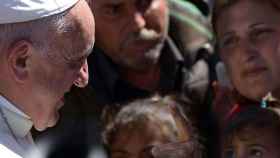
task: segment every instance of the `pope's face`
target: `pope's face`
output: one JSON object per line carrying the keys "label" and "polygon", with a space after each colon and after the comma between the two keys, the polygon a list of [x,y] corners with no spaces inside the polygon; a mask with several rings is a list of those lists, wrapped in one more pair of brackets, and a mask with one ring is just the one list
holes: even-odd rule
{"label": "pope's face", "polygon": [[220,55],[228,70],[228,72],[235,87],[242,95],[251,99],[258,100],[262,98],[268,91],[279,91],[280,84],[279,80],[280,76],[279,61],[280,63],[280,48],[279,50],[280,42],[280,11],[271,6],[268,1],[250,0],[243,0],[237,2],[228,8],[225,9],[220,15],[217,20],[217,28],[216,26]]}
{"label": "pope's face", "polygon": [[168,21],[168,9],[166,0],[116,0],[91,0],[92,2],[91,7],[96,19],[96,45],[103,50],[105,54],[122,67],[137,70],[146,70],[150,65],[155,63],[159,59],[160,51],[163,45],[163,41],[167,35]]}
{"label": "pope's face", "polygon": [[74,84],[79,87],[83,87],[87,85],[88,79],[88,70],[86,58],[91,52],[94,41],[94,20],[90,10],[85,1],[80,1],[69,13],[66,18],[70,18],[71,17],[75,26],[71,25],[73,32],[65,32],[59,35],[54,34],[48,39],[51,46],[46,49],[42,49],[42,50],[34,48],[34,54],[32,60],[34,66],[31,71],[30,92],[32,94],[33,112],[31,117],[33,120],[35,128],[39,130],[43,130],[47,127],[54,126],[59,118],[58,111],[64,103],[64,94],[69,91],[72,85]]}

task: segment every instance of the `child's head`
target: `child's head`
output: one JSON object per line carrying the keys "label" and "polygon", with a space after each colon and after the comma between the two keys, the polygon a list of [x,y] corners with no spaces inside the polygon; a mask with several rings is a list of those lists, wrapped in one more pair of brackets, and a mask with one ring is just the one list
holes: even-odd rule
{"label": "child's head", "polygon": [[279,136],[280,128],[280,118],[278,114],[274,111],[270,109],[265,109],[258,107],[249,107],[249,108],[241,112],[232,118],[225,130],[223,134],[222,142],[222,158],[280,158],[280,140],[279,142],[280,134]]}
{"label": "child's head", "polygon": [[144,158],[148,157],[151,147],[162,144],[173,142],[177,142],[191,140],[195,139],[194,131],[190,121],[185,116],[178,106],[178,103],[169,97],[162,98],[157,96],[146,99],[137,100],[128,104],[122,108],[111,123],[107,127],[104,133],[104,137],[105,143],[108,147],[112,158],[129,158],[133,157],[137,158]]}

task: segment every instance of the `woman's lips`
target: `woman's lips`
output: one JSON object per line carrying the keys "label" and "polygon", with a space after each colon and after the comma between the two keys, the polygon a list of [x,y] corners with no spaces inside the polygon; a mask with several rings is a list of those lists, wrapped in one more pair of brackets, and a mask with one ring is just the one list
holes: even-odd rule
{"label": "woman's lips", "polygon": [[244,72],[243,70],[243,76],[250,77],[255,77],[261,74],[266,71],[267,71],[267,68],[265,67],[253,67],[255,68],[250,68],[245,70]]}

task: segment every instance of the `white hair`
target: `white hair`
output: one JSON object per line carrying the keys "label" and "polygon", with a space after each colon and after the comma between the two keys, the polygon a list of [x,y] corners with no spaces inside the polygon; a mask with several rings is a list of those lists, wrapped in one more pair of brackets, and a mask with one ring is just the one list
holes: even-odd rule
{"label": "white hair", "polygon": [[0,26],[0,52],[4,51],[9,48],[10,45],[16,42],[21,40],[25,40],[30,42],[38,49],[49,49],[51,40],[48,40],[48,37],[50,37],[50,35],[58,35],[67,32],[71,31],[72,21],[73,20],[68,20],[71,18],[66,18],[66,16],[69,10],[64,11],[64,12],[51,16],[36,20],[25,22],[18,23],[2,24]]}

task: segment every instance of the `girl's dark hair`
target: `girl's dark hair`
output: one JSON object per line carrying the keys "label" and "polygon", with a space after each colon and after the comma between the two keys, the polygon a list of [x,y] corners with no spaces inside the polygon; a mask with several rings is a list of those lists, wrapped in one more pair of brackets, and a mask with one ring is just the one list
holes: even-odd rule
{"label": "girl's dark hair", "polygon": [[243,130],[247,128],[259,129],[264,128],[268,128],[275,129],[275,132],[280,130],[280,117],[278,113],[274,109],[264,108],[266,109],[256,106],[249,106],[236,115],[234,116],[233,116],[231,120],[229,120],[228,124],[225,128],[223,134],[225,138],[229,136],[232,136],[237,135]]}

